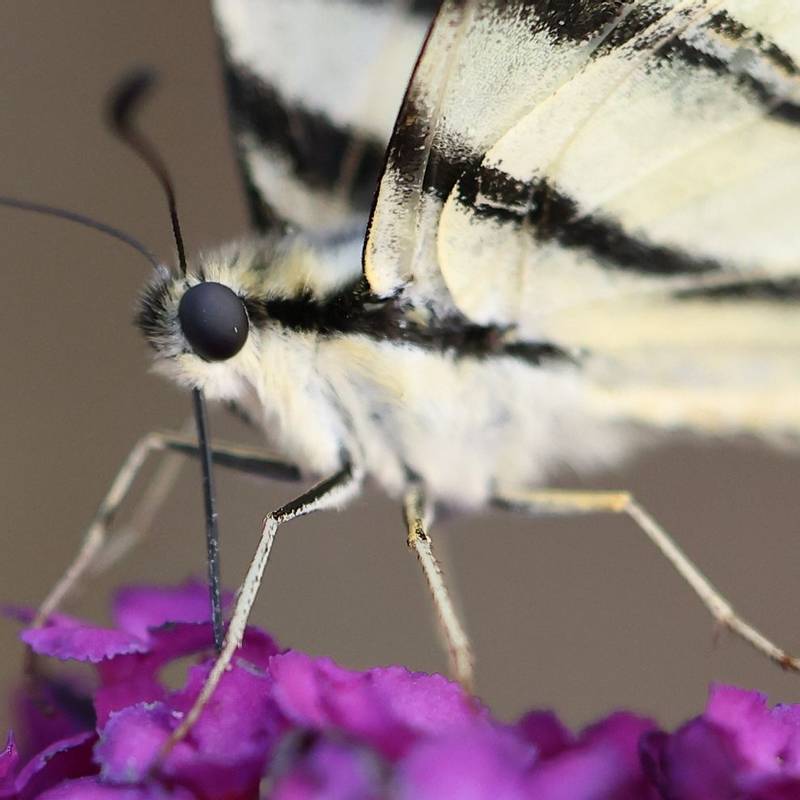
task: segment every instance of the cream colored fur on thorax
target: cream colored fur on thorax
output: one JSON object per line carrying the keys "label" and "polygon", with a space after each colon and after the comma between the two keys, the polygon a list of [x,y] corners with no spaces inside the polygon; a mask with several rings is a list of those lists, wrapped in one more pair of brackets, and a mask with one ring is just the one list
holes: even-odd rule
{"label": "cream colored fur on thorax", "polygon": [[[622,441],[610,423],[593,420],[584,407],[584,389],[579,370],[568,364],[535,365],[507,356],[476,358],[358,334],[323,335],[286,329],[276,321],[252,330],[244,348],[234,358],[222,363],[203,362],[180,342],[167,339],[156,359],[156,369],[186,386],[202,388],[209,399],[234,400],[261,422],[268,441],[310,476],[328,477],[349,458],[393,496],[400,495],[411,479],[420,480],[432,499],[462,507],[480,507],[498,488],[538,485],[558,466],[585,467],[618,459]],[[296,236],[288,240],[240,243],[200,258],[196,271],[241,293],[256,292],[262,296],[291,299],[304,291],[320,299],[359,275],[358,250],[343,240],[322,246]],[[186,286],[176,278],[169,301],[175,309]]]}
{"label": "cream colored fur on thorax", "polygon": [[261,336],[261,368],[250,397],[251,411],[259,412],[267,437],[300,467],[320,477],[333,473],[348,456],[394,497],[400,494],[413,476],[422,482],[431,498],[464,508],[484,505],[498,488],[541,485],[548,473],[563,464],[587,467],[618,456],[620,443],[610,426],[593,422],[582,407],[579,375],[569,367],[535,367],[509,357],[478,359],[437,352],[357,335],[326,337],[265,331]]}

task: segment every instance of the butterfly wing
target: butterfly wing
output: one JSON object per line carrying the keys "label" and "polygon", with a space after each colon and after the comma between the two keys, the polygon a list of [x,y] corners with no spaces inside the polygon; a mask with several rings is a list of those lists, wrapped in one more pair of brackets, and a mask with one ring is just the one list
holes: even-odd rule
{"label": "butterfly wing", "polygon": [[231,120],[253,221],[260,230],[269,227],[273,215],[311,230],[326,231],[348,227],[354,220],[364,219],[371,204],[394,117],[436,2],[385,0],[235,0],[213,0],[213,10],[221,39]]}
{"label": "butterfly wing", "polygon": [[585,0],[549,4],[538,2],[456,1],[444,3],[417,68],[396,125],[365,249],[365,273],[378,294],[400,294],[413,306],[512,329],[514,336],[551,342],[581,356],[590,390],[603,414],[665,425],[724,430],[800,430],[800,416],[788,400],[796,387],[800,336],[793,309],[800,295],[800,6],[789,0],[637,0],[601,3]]}

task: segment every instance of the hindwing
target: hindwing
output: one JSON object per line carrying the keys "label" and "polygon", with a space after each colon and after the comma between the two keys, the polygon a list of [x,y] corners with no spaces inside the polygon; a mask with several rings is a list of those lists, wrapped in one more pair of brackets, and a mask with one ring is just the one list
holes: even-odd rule
{"label": "hindwing", "polygon": [[213,9],[221,39],[231,119],[254,225],[263,231],[275,215],[311,231],[334,231],[365,219],[374,194],[393,121],[436,2],[420,0],[213,0]]}

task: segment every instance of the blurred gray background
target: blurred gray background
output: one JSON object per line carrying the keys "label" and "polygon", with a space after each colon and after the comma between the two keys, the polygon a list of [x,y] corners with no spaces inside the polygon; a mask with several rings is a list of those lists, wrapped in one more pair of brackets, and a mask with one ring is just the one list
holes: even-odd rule
{"label": "blurred gray background", "polygon": [[[800,700],[800,677],[785,674],[727,634],[716,639],[709,615],[663,560],[626,519],[524,520],[507,514],[448,520],[436,540],[461,601],[477,651],[479,693],[506,719],[530,707],[554,707],[575,725],[618,706],[636,707],[670,724],[700,709],[709,681],[727,681],[767,691],[776,702]],[[73,225],[0,208],[2,255],[0,466],[2,561],[0,602],[34,604],[41,600],[70,559],[111,477],[135,440],[147,430],[179,425],[189,412],[189,398],[148,372],[148,352],[131,323],[134,298],[148,272],[146,262],[119,244]],[[5,1],[0,6],[0,193],[79,210],[127,230],[169,260],[173,251],[164,201],[151,175],[107,133],[100,116],[104,95],[121,73],[135,65],[155,65],[164,84],[143,115],[143,124],[161,148],[175,178],[188,250],[210,246],[246,231],[246,218],[228,142],[212,27],[204,2]],[[800,650],[797,545],[800,472],[795,454],[774,452],[755,442],[683,442],[585,482],[566,475],[559,484],[632,489],[743,613],[786,647]],[[415,560],[406,550],[398,507],[370,490],[345,512],[304,519],[282,530],[254,616],[284,644],[332,657],[353,668],[395,662],[420,670],[443,670],[446,665],[433,628],[429,602]],[[197,464],[190,463],[145,546],[90,586],[68,608],[103,621],[110,592],[122,582],[173,582],[204,573],[203,526]],[[235,588],[254,548],[262,514],[291,496],[292,486],[263,483],[219,473],[225,581]],[[5,689],[19,676],[22,652],[13,623],[2,622],[1,678]],[[254,435],[215,413],[214,432],[246,441]]]}

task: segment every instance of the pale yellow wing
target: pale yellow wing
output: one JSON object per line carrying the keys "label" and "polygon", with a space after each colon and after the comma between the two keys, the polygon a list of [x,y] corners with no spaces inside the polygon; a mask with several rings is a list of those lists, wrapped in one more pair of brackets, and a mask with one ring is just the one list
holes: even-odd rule
{"label": "pale yellow wing", "polygon": [[720,430],[797,431],[800,419],[795,408],[800,341],[796,316],[800,284],[800,4],[783,0],[645,0],[609,3],[572,0],[559,4],[475,1],[444,4],[410,88],[392,141],[365,251],[365,273],[378,293],[400,295],[412,306],[508,329],[508,336],[557,344],[579,357],[601,413],[663,425]]}
{"label": "pale yellow wing", "polygon": [[315,232],[346,227],[356,220],[364,220],[372,202],[391,128],[418,51],[437,4],[434,0],[239,0],[214,0],[212,6],[221,39],[232,125],[254,221],[261,229],[269,224],[263,211],[268,206],[284,219]]}

